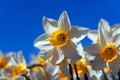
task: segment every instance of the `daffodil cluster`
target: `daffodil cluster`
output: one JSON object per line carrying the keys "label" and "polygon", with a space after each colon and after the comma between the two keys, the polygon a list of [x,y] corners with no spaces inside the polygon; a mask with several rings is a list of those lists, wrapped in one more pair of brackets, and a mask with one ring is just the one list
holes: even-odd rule
{"label": "daffodil cluster", "polygon": [[[43,17],[43,28],[45,32],[45,33],[39,36],[34,42],[34,47],[38,48],[40,51],[38,55],[32,55],[31,58],[30,64],[27,64],[23,55],[22,56],[22,51],[17,52],[19,53],[12,52],[4,54],[0,51],[0,80],[119,80],[120,78],[120,39],[119,41],[120,35],[120,24],[116,24],[110,27],[109,23],[105,20],[101,19],[98,25],[98,30],[90,30],[89,28],[78,26],[72,26],[66,11],[63,11],[58,20],[59,21],[49,18]],[[85,47],[82,46],[82,42],[80,41],[84,39],[85,38],[87,38],[93,42]]]}

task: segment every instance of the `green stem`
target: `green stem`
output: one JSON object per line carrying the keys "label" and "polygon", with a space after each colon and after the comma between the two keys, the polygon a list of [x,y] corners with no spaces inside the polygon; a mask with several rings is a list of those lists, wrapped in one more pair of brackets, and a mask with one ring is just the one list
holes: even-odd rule
{"label": "green stem", "polygon": [[80,80],[79,75],[78,77],[77,67],[75,63],[74,66],[76,75],[76,79],[79,80]]}
{"label": "green stem", "polygon": [[89,80],[87,74],[85,72],[84,76],[84,80]]}
{"label": "green stem", "polygon": [[25,77],[26,80],[30,80],[30,78],[24,74],[20,75],[24,77]]}
{"label": "green stem", "polygon": [[102,68],[103,75],[105,79],[105,80],[109,80],[108,79],[103,69]]}
{"label": "green stem", "polygon": [[71,76],[71,80],[73,80],[73,78],[72,67],[70,63],[69,65],[69,69]]}

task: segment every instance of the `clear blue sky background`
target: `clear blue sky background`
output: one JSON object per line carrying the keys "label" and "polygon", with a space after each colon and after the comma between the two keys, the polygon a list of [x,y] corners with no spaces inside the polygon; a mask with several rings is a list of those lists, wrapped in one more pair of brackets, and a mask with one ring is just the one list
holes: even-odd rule
{"label": "clear blue sky background", "polygon": [[[44,16],[56,19],[58,20],[59,17],[62,11],[66,10],[67,11],[72,25],[78,25],[88,27],[92,29],[97,29],[98,21],[99,23],[100,18],[103,18],[109,21],[110,25],[117,23],[120,23],[120,0],[0,0],[0,50],[4,52],[4,53],[12,51],[19,52],[17,51],[22,50],[23,52],[23,54],[28,62],[29,62],[29,55],[33,53],[36,54],[38,54],[38,49],[34,48],[33,43],[36,38],[41,34],[44,32],[42,26],[42,17]],[[84,45],[87,45],[88,40],[85,40]]]}

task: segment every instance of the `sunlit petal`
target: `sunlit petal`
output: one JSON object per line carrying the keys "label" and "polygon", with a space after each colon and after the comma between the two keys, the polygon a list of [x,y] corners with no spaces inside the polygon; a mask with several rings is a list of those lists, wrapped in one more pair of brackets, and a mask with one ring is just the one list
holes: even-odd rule
{"label": "sunlit petal", "polygon": [[46,50],[44,51],[49,50],[53,48],[50,44],[49,39],[49,35],[45,33],[45,34],[39,36],[34,42],[34,46],[42,50]]}
{"label": "sunlit petal", "polygon": [[56,74],[56,72],[57,74],[59,70],[59,66],[53,66],[52,64],[48,64],[47,67],[48,74],[49,72],[52,76]]}
{"label": "sunlit petal", "polygon": [[116,47],[120,46],[120,34],[116,34],[118,35],[113,36],[112,40],[114,44]]}
{"label": "sunlit petal", "polygon": [[58,23],[59,28],[65,30],[66,31],[70,31],[71,29],[71,24],[68,16],[66,11],[64,11],[59,18]]}
{"label": "sunlit petal", "polygon": [[43,27],[46,33],[51,34],[51,33],[56,31],[58,28],[57,21],[53,19],[49,18],[43,17]]}
{"label": "sunlit petal", "polygon": [[88,33],[88,38],[94,42],[97,42],[98,38],[98,31],[96,30],[90,30]]}
{"label": "sunlit petal", "polygon": [[70,38],[76,43],[78,43],[80,41],[84,38],[85,38],[85,37],[87,34],[89,30],[88,28],[78,27],[80,26],[76,26],[72,27],[70,32],[69,33]]}
{"label": "sunlit petal", "polygon": [[103,28],[109,32],[110,32],[110,27],[109,23],[105,20],[104,19],[100,19],[100,21],[98,25],[98,26]]}
{"label": "sunlit petal", "polygon": [[55,48],[54,48],[48,52],[47,55],[47,56],[53,64],[58,64],[63,61],[64,57],[64,56],[61,51],[62,50],[59,50]]}
{"label": "sunlit petal", "polygon": [[58,54],[58,61],[57,59],[56,64],[60,64],[60,61],[61,63],[64,59],[65,58],[63,53],[62,52],[60,48],[57,48]]}
{"label": "sunlit petal", "polygon": [[58,53],[56,49],[57,48],[54,48],[50,50],[49,51],[47,54],[47,58],[54,64],[55,64],[58,58]]}
{"label": "sunlit petal", "polygon": [[114,36],[119,34],[120,36],[120,24],[116,24],[112,26],[111,29],[113,33],[111,34]]}
{"label": "sunlit petal", "polygon": [[110,44],[112,35],[111,34],[110,32],[109,32],[105,29],[101,27],[99,27],[98,31],[100,43],[101,46],[103,47],[108,44]]}

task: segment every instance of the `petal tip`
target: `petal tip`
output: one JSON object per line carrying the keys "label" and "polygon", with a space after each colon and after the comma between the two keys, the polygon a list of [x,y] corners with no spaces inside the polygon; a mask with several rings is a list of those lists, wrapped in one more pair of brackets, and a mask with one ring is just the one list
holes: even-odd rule
{"label": "petal tip", "polygon": [[63,18],[61,17],[66,18],[64,17],[68,18],[68,16],[67,11],[63,11],[61,14],[60,18]]}

